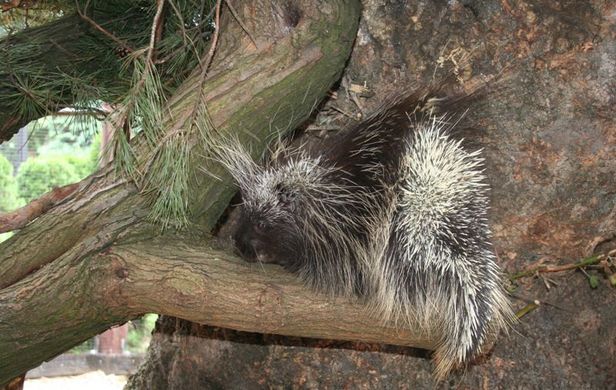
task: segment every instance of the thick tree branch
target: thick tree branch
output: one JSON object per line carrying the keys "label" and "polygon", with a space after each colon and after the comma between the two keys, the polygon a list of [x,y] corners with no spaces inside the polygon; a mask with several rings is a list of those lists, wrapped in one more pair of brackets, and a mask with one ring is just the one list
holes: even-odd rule
{"label": "thick tree branch", "polygon": [[[100,279],[96,263],[85,261],[91,257],[81,258],[77,249],[74,253],[67,253],[41,270],[32,274],[18,283],[0,291],[0,368],[0,385],[30,368],[58,354],[68,346],[73,345],[103,330],[123,317],[113,317],[94,292]],[[21,354],[14,355],[11,350],[19,351]],[[37,338],[40,342],[32,342]]]}
{"label": "thick tree branch", "polygon": [[[0,384],[51,357],[113,325],[121,323],[149,311],[179,317],[196,322],[240,330],[284,335],[409,345],[427,348],[434,346],[430,336],[382,323],[378,316],[371,316],[366,306],[351,300],[323,296],[304,289],[295,277],[275,265],[250,265],[221,251],[215,250],[203,243],[169,236],[110,247],[102,252],[88,253],[76,248],[21,282],[0,291]],[[50,306],[48,294],[54,294],[59,300]]]}
{"label": "thick tree branch", "polygon": [[116,218],[124,219],[130,216],[133,224],[147,216],[142,200],[136,196],[136,188],[123,182],[116,182],[111,174],[90,177],[79,183],[80,188],[74,192],[61,204],[53,208],[5,242],[0,243],[0,289],[17,282],[26,276],[53,261],[79,243],[101,232],[114,236],[120,233],[109,230]]}
{"label": "thick tree branch", "polygon": [[[155,307],[159,312],[200,323],[246,331],[308,337],[388,343],[399,345],[410,345],[428,348],[433,346],[429,336],[383,324],[378,316],[371,316],[365,304],[352,300],[329,297],[309,291],[291,274],[280,267],[271,265],[249,264],[224,252],[190,242],[175,241],[170,252],[168,241],[163,238],[114,248],[106,254],[123,268],[115,273],[120,280],[119,294],[124,297],[128,308],[137,312],[143,312]],[[158,284],[158,290],[152,291],[152,284]]]}

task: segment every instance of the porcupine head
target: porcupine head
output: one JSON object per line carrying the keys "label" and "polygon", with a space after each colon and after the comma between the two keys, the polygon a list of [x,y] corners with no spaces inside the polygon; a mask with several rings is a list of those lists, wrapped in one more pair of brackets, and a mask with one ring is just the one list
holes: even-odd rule
{"label": "porcupine head", "polygon": [[438,91],[424,90],[395,100],[364,121],[308,149],[278,147],[265,164],[257,164],[246,151],[235,144],[220,148],[220,159],[238,183],[242,195],[241,216],[234,238],[237,249],[245,260],[279,264],[297,275],[312,289],[334,295],[361,297],[380,318],[394,321],[400,326],[412,326],[438,342],[435,349],[436,377],[441,380],[450,370],[463,364],[484,351],[485,347],[513,316],[501,285],[500,272],[491,248],[489,227],[487,222],[488,194],[479,151],[467,151],[455,136],[455,129],[446,113],[456,113],[466,104],[467,96],[439,96]]}

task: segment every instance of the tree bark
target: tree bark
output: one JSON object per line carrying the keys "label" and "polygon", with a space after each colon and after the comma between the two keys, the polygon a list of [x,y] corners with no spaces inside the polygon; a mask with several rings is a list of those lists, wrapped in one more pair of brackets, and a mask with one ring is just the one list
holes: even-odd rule
{"label": "tree bark", "polygon": [[[82,182],[74,194],[0,245],[0,384],[111,326],[145,312],[158,312],[258,331],[277,329],[294,335],[306,332],[311,335],[339,334],[341,338],[355,336],[352,326],[370,327],[370,322],[347,322],[342,329],[329,329],[324,324],[308,329],[292,319],[296,310],[302,319],[307,316],[298,303],[305,299],[314,301],[313,309],[323,308],[325,316],[333,313],[331,304],[319,304],[320,299],[295,284],[291,279],[273,271],[287,287],[238,271],[244,267],[219,254],[212,258],[212,251],[194,242],[207,242],[203,232],[211,229],[234,192],[228,176],[204,156],[192,161],[191,198],[187,199],[197,230],[181,236],[163,236],[154,244],[159,230],[147,222],[148,199],[131,183],[117,179],[108,168]],[[355,36],[360,5],[353,1],[334,1],[318,5],[310,1],[273,3],[268,1],[258,1],[239,7],[238,15],[256,39],[257,48],[246,35],[227,11],[221,27],[222,38],[203,92],[207,97],[209,113],[220,134],[237,132],[242,141],[252,137],[255,152],[264,147],[268,134],[295,127],[304,120],[340,75]],[[186,125],[184,101],[194,92],[197,72],[178,88],[168,106],[169,116],[165,129]],[[235,278],[237,285],[263,286],[259,292],[245,290],[225,298],[216,291],[227,285],[217,277]],[[365,336],[372,340],[388,330],[377,325]],[[264,305],[276,310],[284,320],[264,315]],[[162,284],[175,292],[153,299]],[[340,303],[354,313],[362,309],[356,304]],[[229,313],[203,309],[206,302]],[[258,303],[260,293],[264,299],[271,296],[279,301]],[[219,180],[202,174],[204,167]],[[189,264],[177,253],[193,259]],[[149,259],[138,253],[146,249]],[[161,277],[157,272],[167,273],[168,277]],[[298,296],[286,296],[287,291]],[[417,339],[423,345],[429,341]]]}

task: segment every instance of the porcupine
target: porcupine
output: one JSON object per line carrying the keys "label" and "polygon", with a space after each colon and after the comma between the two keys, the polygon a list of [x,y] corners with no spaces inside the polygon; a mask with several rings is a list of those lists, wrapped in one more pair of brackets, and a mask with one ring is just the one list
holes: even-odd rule
{"label": "porcupine", "polygon": [[452,368],[460,366],[481,353],[485,347],[513,316],[501,284],[500,272],[493,253],[487,219],[488,191],[480,150],[468,151],[456,136],[455,126],[450,122],[471,99],[468,95],[443,95],[442,88],[427,88],[391,102],[364,121],[308,150],[281,148],[263,165],[256,164],[247,152],[235,147],[224,149],[222,160],[238,183],[242,197],[241,216],[234,237],[237,249],[246,260],[280,264],[316,290],[339,296],[354,296],[362,298],[383,317],[403,326],[418,326],[421,331],[438,340],[434,355],[436,377],[441,380]]}

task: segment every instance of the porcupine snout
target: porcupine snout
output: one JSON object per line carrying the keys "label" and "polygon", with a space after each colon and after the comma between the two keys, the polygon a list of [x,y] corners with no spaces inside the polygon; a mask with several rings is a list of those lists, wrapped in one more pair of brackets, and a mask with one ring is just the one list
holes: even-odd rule
{"label": "porcupine snout", "polygon": [[267,262],[267,257],[263,243],[258,237],[258,233],[256,225],[242,224],[236,232],[233,237],[236,253],[248,262],[255,262],[259,261],[263,262]]}
{"label": "porcupine snout", "polygon": [[276,248],[281,246],[281,240],[284,241],[273,229],[263,222],[254,222],[253,219],[244,215],[241,219],[238,228],[233,236],[234,245],[236,253],[249,262],[274,263],[284,265],[285,256],[276,252]]}

